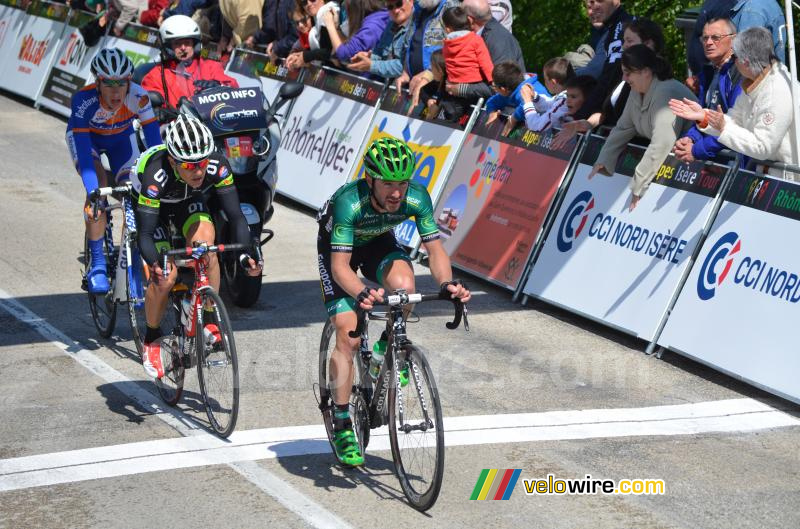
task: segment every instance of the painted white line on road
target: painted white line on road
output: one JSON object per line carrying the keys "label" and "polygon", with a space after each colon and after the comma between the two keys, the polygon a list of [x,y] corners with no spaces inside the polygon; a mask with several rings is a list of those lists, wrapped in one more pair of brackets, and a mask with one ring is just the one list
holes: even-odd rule
{"label": "painted white line on road", "polygon": [[[130,379],[104,362],[96,356],[27,308],[4,290],[0,288],[0,306],[17,319],[29,325],[38,333],[91,372],[112,385],[119,391],[169,425],[186,438],[166,440],[171,441],[181,440],[191,442],[230,445],[207,431],[193,424],[190,418],[179,410],[163,406],[160,398],[143,388],[130,384]],[[239,458],[212,464],[225,463],[260,489],[274,498],[286,508],[314,527],[323,528],[333,528],[350,527],[346,522],[271,473],[264,469],[257,470],[240,461],[252,461],[254,458]],[[181,468],[201,466],[192,464],[185,467],[174,466],[171,468]],[[75,481],[62,479],[59,483]],[[14,490],[21,487],[14,487],[6,490]],[[61,472],[62,476],[69,475]],[[121,464],[116,462],[111,465]]]}
{"label": "painted white line on road", "polygon": [[[302,426],[263,429],[235,432],[226,443],[212,436],[158,440],[0,460],[0,491],[13,490],[71,482],[210,465],[231,464],[245,476],[262,467],[244,462],[303,455],[331,453],[323,425]],[[448,447],[471,445],[618,437],[684,435],[717,432],[741,432],[800,425],[799,419],[752,399],[734,399],[692,404],[625,409],[573,410],[522,414],[445,418],[445,442]],[[373,431],[368,452],[389,451],[388,430],[384,428]]]}

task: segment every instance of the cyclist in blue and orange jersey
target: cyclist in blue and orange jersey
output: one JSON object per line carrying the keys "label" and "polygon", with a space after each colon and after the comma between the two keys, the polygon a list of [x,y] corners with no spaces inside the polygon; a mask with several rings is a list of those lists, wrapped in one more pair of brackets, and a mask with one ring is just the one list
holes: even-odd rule
{"label": "cyclist in blue and orange jersey", "polygon": [[[345,466],[360,466],[364,460],[355,437],[349,412],[349,401],[354,374],[352,358],[361,341],[348,335],[357,325],[356,306],[366,310],[383,301],[384,289],[403,289],[412,294],[415,290],[415,280],[410,258],[394,237],[394,227],[414,216],[418,232],[429,258],[431,274],[440,285],[441,295],[467,302],[471,292],[459,281],[453,281],[450,260],[439,237],[439,230],[434,220],[431,197],[425,187],[411,180],[416,164],[416,157],[407,144],[399,139],[389,137],[375,140],[367,147],[364,157],[365,178],[344,185],[337,190],[318,213],[318,263],[322,292],[328,315],[336,329],[336,345],[331,357],[330,370],[331,380],[338,381],[334,390],[333,420],[335,456]],[[366,286],[356,273],[359,268],[366,278],[385,288],[374,289]],[[401,385],[408,382],[407,366],[401,366]],[[387,339],[383,336],[376,347],[385,351]]]}
{"label": "cyclist in blue and orange jersey", "polygon": [[[99,187],[110,185],[127,178],[128,171],[140,154],[133,123],[137,118],[143,128],[146,146],[151,147],[162,143],[158,125],[147,93],[138,85],[130,81],[134,65],[121,50],[115,48],[101,49],[92,61],[91,68],[97,83],[88,85],[73,96],[71,102],[71,114],[67,125],[66,139],[73,162],[82,179],[87,195]],[[91,261],[86,277],[90,293],[99,294],[108,292],[109,282],[102,241],[106,225],[105,214],[92,218],[92,208],[87,198],[84,209]],[[110,180],[100,161],[100,153],[106,153],[111,172]]]}
{"label": "cyclist in blue and orange jersey", "polygon": [[[164,226],[170,221],[185,237],[187,246],[202,242],[213,244],[216,235],[213,221],[206,204],[205,196],[213,193],[217,199],[221,210],[229,220],[234,243],[251,244],[251,237],[247,222],[241,210],[232,170],[226,158],[216,151],[211,130],[198,119],[180,114],[165,130],[165,144],[150,148],[142,154],[130,176],[135,196],[139,248],[144,261],[149,267],[151,281],[145,295],[146,332],[144,338],[143,366],[149,377],[161,378],[164,374],[160,343],[161,333],[160,324],[167,305],[169,294],[177,279],[177,270],[169,261],[165,271],[159,258],[159,249],[167,249],[169,243]],[[216,254],[208,254],[204,256],[206,262],[209,283],[214,290],[219,290],[220,273]],[[263,266],[243,251],[239,256],[239,263],[250,276],[259,276]],[[206,324],[202,332],[205,342],[212,344],[220,341],[220,332],[215,324]],[[203,321],[213,321],[212,317]]]}

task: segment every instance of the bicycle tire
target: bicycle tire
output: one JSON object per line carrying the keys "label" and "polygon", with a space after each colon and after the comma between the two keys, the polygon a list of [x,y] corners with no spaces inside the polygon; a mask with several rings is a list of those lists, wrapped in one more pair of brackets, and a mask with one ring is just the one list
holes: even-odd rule
{"label": "bicycle tire", "polygon": [[161,322],[162,328],[172,329],[169,334],[161,338],[161,348],[168,348],[169,359],[164,365],[164,376],[160,379],[155,379],[155,384],[159,394],[164,403],[170,406],[175,406],[180,400],[183,391],[186,367],[183,363],[183,349],[188,350],[194,346],[194,338],[184,338],[183,347],[181,337],[174,333],[184,334],[184,328],[176,323],[180,320],[175,297],[171,294],[170,299]]}
{"label": "bicycle tire", "polygon": [[[335,327],[329,318],[323,329],[320,345],[319,366],[319,386],[323,399],[327,395],[328,403],[322,410],[323,420],[331,450],[335,453],[335,449],[333,441],[333,407],[334,403],[333,390],[329,384],[328,377],[330,356],[335,346]],[[356,352],[354,356],[355,372],[350,398],[350,413],[354,431],[362,454],[364,454],[370,438],[370,428],[368,404],[362,392],[357,389],[368,374]]]}
{"label": "bicycle tire", "polygon": [[[103,240],[103,247],[109,279],[110,288],[106,294],[92,294],[88,289],[88,280],[86,284],[90,309],[94,324],[99,334],[103,338],[110,338],[114,330],[117,313],[117,307],[114,301],[115,275],[116,264],[112,260],[113,248],[109,249],[108,244],[109,239],[104,235]],[[85,234],[84,241],[84,280],[85,282],[91,260],[88,245],[88,234]]]}
{"label": "bicycle tire", "polygon": [[[388,391],[390,444],[396,473],[403,491],[411,506],[422,512],[431,508],[437,500],[443,479],[444,459],[444,435],[441,405],[437,388],[429,365],[423,353],[414,345],[408,344],[398,354],[391,354],[393,382]],[[409,383],[405,388],[399,387],[398,372],[401,362],[409,362]]]}
{"label": "bicycle tire", "polygon": [[[210,302],[214,309],[214,322],[202,322],[202,315],[198,314],[198,324],[195,338],[197,358],[198,377],[201,391],[210,425],[219,436],[226,438],[234,431],[238,415],[239,395],[238,361],[232,327],[225,307],[219,295],[210,288],[201,292],[203,308]],[[218,343],[221,347],[210,348],[206,346],[203,337],[203,327],[209,323],[215,323],[218,327],[221,339]]]}

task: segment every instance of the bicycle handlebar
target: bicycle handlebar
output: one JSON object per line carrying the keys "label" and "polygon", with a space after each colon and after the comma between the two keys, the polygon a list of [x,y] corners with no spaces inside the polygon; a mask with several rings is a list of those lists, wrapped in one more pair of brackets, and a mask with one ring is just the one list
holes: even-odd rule
{"label": "bicycle handlebar", "polygon": [[[409,294],[405,293],[393,294],[384,296],[384,302],[380,303],[374,303],[373,306],[384,306],[389,307],[406,305],[435,300],[448,301],[453,304],[455,313],[453,321],[444,323],[446,327],[452,330],[458,328],[463,318],[465,331],[469,331],[468,316],[467,305],[457,298],[444,297],[451,293],[444,294],[438,293],[419,293]],[[357,307],[356,312],[358,320],[357,326],[354,331],[349,331],[348,335],[352,338],[359,338],[363,332],[367,320],[365,316],[369,311]]]}
{"label": "bicycle handlebar", "polygon": [[162,271],[165,278],[168,274],[167,270],[168,262],[168,257],[180,257],[191,258],[196,260],[209,253],[222,253],[230,251],[244,250],[251,248],[251,244],[232,243],[234,244],[205,245],[201,245],[193,247],[188,247],[172,250],[164,250],[161,252],[162,264]]}
{"label": "bicycle handlebar", "polygon": [[124,184],[116,187],[105,187],[97,188],[88,194],[89,201],[92,206],[92,215],[96,220],[99,204],[99,199],[103,197],[110,196],[120,200],[122,196],[129,194],[132,188],[132,185],[129,181]]}

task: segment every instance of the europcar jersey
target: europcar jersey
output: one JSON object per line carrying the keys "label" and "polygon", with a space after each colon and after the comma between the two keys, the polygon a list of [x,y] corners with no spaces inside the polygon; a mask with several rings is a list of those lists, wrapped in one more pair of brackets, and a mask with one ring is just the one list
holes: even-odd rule
{"label": "europcar jersey", "polygon": [[439,235],[439,230],[433,218],[433,209],[431,199],[425,187],[410,181],[406,195],[398,211],[393,213],[378,213],[372,206],[370,198],[370,190],[366,180],[362,179],[345,185],[338,189],[320,211],[319,220],[331,235],[331,250],[335,252],[351,252],[353,247],[361,246],[392,229],[407,219],[414,217],[421,240],[427,242],[437,239]]}

